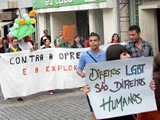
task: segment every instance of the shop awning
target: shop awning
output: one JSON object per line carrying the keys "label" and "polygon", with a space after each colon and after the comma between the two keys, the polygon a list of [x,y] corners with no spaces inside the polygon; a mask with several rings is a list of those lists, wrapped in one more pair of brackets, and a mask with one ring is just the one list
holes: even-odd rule
{"label": "shop awning", "polygon": [[1,20],[0,24],[0,28],[5,27],[3,26],[9,25],[13,23],[13,21],[6,22],[2,22]]}

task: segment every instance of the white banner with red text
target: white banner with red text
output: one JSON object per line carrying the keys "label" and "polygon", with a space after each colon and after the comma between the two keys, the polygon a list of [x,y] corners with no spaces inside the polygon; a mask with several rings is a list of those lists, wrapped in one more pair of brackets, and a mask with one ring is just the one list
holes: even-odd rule
{"label": "white banner with red text", "polygon": [[[39,50],[32,52],[29,51],[29,50],[11,53],[0,54],[0,63],[1,67],[0,72],[0,80],[2,91],[3,94],[5,99],[15,97],[22,96],[20,97],[25,96],[37,93],[43,91],[58,89],[73,88],[81,87],[84,83],[84,79],[77,75],[76,70],[77,67],[79,62],[79,58],[82,53],[90,49],[91,48],[84,48],[80,49],[68,48],[67,49],[63,48],[50,48],[48,49]],[[108,45],[104,45],[100,46],[100,49],[106,50],[109,45],[108,43]]]}

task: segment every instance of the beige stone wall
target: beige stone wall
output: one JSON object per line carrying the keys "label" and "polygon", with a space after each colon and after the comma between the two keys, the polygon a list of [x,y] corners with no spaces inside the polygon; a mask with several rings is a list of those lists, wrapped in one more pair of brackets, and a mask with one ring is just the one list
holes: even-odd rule
{"label": "beige stone wall", "polygon": [[5,10],[5,9],[18,8],[18,1],[16,0],[14,1],[6,2],[0,3],[0,9]]}
{"label": "beige stone wall", "polygon": [[129,40],[128,30],[129,26],[129,8],[128,4],[129,6],[128,0],[119,0],[120,4],[120,23],[121,37],[121,42],[128,42]]}

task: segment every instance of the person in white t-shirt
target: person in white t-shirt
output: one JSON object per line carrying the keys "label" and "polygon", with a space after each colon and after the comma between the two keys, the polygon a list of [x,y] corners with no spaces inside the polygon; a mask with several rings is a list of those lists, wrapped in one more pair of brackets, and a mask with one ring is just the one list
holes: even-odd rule
{"label": "person in white t-shirt", "polygon": [[34,48],[32,45],[29,41],[29,36],[25,36],[27,37],[21,38],[23,39],[19,41],[19,46],[22,50],[22,51],[26,50],[30,50],[31,52],[36,50],[38,43],[39,42],[36,42]]}

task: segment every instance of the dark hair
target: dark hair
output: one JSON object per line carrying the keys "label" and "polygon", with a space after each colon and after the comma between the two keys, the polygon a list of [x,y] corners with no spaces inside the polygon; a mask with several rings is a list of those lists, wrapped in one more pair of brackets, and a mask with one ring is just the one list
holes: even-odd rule
{"label": "dark hair", "polygon": [[50,41],[48,38],[46,39],[44,39],[44,45],[48,39]]}
{"label": "dark hair", "polygon": [[153,72],[160,71],[160,53],[154,57],[154,63],[153,68]]}
{"label": "dark hair", "polygon": [[7,40],[9,39],[7,37],[3,37],[2,39],[4,42],[5,38]]}
{"label": "dark hair", "polygon": [[111,45],[107,48],[106,53],[106,61],[113,60],[121,59],[120,58],[120,54],[124,53],[122,52],[128,53],[127,49],[125,48],[126,47],[120,44],[114,44],[112,45]]}
{"label": "dark hair", "polygon": [[80,38],[80,44],[83,45],[81,39],[80,35],[76,35],[74,38],[74,43],[72,44],[76,45],[76,43],[75,38],[78,37]]}
{"label": "dark hair", "polygon": [[100,36],[96,33],[92,32],[89,36],[90,37],[95,36],[99,39],[97,40],[100,40]]}
{"label": "dark hair", "polygon": [[112,35],[112,39],[111,42],[112,44],[114,40],[114,36],[117,35],[118,39],[118,44],[120,41],[120,39],[117,33],[115,33]]}
{"label": "dark hair", "polygon": [[137,33],[141,32],[140,27],[136,25],[132,25],[131,27],[130,25],[129,31],[133,31],[134,29]]}
{"label": "dark hair", "polygon": [[48,33],[48,30],[45,29],[43,32],[45,33],[46,30]]}
{"label": "dark hair", "polygon": [[16,37],[12,37],[11,40],[12,43],[14,39],[18,39],[17,40],[19,39]]}

